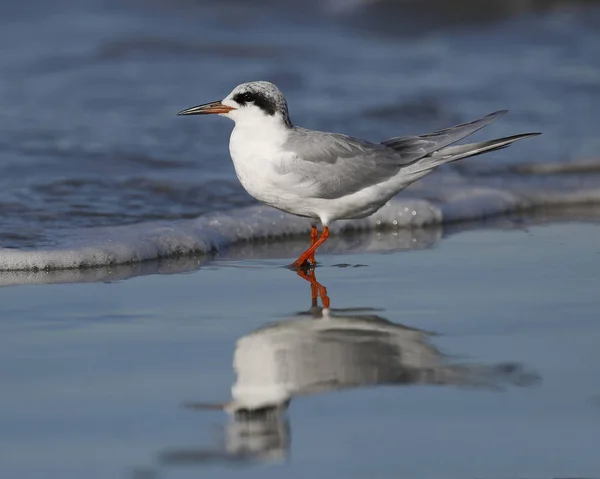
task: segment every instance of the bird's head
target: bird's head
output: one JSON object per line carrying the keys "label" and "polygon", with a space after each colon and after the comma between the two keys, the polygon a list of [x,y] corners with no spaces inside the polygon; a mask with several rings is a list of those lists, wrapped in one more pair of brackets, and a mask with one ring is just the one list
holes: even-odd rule
{"label": "bird's head", "polygon": [[204,104],[192,107],[179,112],[178,115],[195,115],[216,114],[227,117],[238,123],[261,123],[265,120],[279,122],[289,127],[292,126],[289,116],[287,104],[284,96],[277,86],[267,81],[256,81],[241,84],[234,88],[223,100]]}

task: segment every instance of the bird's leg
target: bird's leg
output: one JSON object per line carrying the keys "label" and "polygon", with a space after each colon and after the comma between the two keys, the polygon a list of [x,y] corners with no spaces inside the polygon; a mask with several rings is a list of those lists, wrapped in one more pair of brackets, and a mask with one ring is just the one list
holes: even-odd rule
{"label": "bird's leg", "polygon": [[316,280],[315,272],[312,268],[306,271],[299,268],[296,272],[300,277],[307,281],[311,284],[311,295],[312,307],[317,306],[317,299],[320,295],[323,305],[323,308],[330,308],[330,299],[327,294],[327,289]]}
{"label": "bird's leg", "polygon": [[329,236],[329,231],[327,226],[324,226],[321,234],[317,241],[308,248],[292,265],[297,268],[305,267],[306,263],[309,263],[311,257],[313,257],[316,250],[326,241]]}
{"label": "bird's leg", "polygon": [[[311,231],[310,235],[311,243],[311,247],[315,244],[319,235],[316,225],[311,225]],[[308,259],[309,262],[313,265],[317,263],[313,253]]]}

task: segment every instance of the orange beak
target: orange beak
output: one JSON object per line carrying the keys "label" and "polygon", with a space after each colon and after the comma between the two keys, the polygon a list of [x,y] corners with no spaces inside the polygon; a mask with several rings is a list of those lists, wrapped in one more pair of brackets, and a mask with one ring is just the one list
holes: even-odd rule
{"label": "orange beak", "polygon": [[215,102],[213,102],[192,107],[181,111],[177,113],[178,116],[185,115],[195,115],[216,114],[220,114],[227,113],[235,109],[235,108],[222,104],[220,100]]}

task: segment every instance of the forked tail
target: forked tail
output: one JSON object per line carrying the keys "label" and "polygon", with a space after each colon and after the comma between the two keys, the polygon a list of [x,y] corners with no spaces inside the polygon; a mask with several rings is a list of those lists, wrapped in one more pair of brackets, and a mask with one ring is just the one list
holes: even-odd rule
{"label": "forked tail", "polygon": [[461,145],[450,146],[490,124],[493,121],[507,113],[507,110],[501,110],[474,121],[439,130],[428,134],[417,136],[392,138],[381,143],[401,153],[413,153],[416,149],[425,152],[422,157],[405,166],[412,174],[434,169],[446,163],[455,161],[508,147],[512,143],[521,139],[539,135],[542,133],[527,133],[486,141]]}
{"label": "forked tail", "polygon": [[499,150],[507,147],[518,140],[540,135],[542,133],[526,133],[492,140],[462,145],[450,146],[434,152],[429,156],[422,158],[413,165],[421,168],[416,168],[412,171],[416,173],[420,171],[432,169],[447,163],[493,151]]}

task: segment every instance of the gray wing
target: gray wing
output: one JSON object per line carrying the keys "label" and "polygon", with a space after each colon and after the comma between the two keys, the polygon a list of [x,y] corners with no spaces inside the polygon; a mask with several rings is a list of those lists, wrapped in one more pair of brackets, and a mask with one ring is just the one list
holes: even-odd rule
{"label": "gray wing", "polygon": [[382,142],[382,144],[401,153],[406,149],[411,150],[417,147],[421,147],[425,150],[427,155],[453,144],[483,128],[500,117],[506,114],[509,110],[500,110],[484,117],[470,122],[457,125],[430,133],[418,136],[400,137],[394,137]]}
{"label": "gray wing", "polygon": [[363,188],[386,181],[396,175],[401,168],[423,158],[431,156],[438,151],[451,145],[483,128],[507,112],[507,110],[501,110],[474,121],[461,124],[419,136],[395,137],[378,144],[339,134],[313,131],[297,127],[293,128],[283,148],[293,153],[295,160],[286,165],[281,173],[292,173],[305,186],[311,188],[318,197],[330,199],[351,194]]}
{"label": "gray wing", "polygon": [[281,167],[284,174],[293,174],[299,182],[310,188],[317,197],[331,199],[351,194],[364,188],[388,180],[397,174],[402,166],[410,163],[426,155],[426,150],[417,145],[405,148],[400,152],[381,144],[373,143],[339,134],[314,131],[294,127],[282,148],[293,154],[293,160]]}

